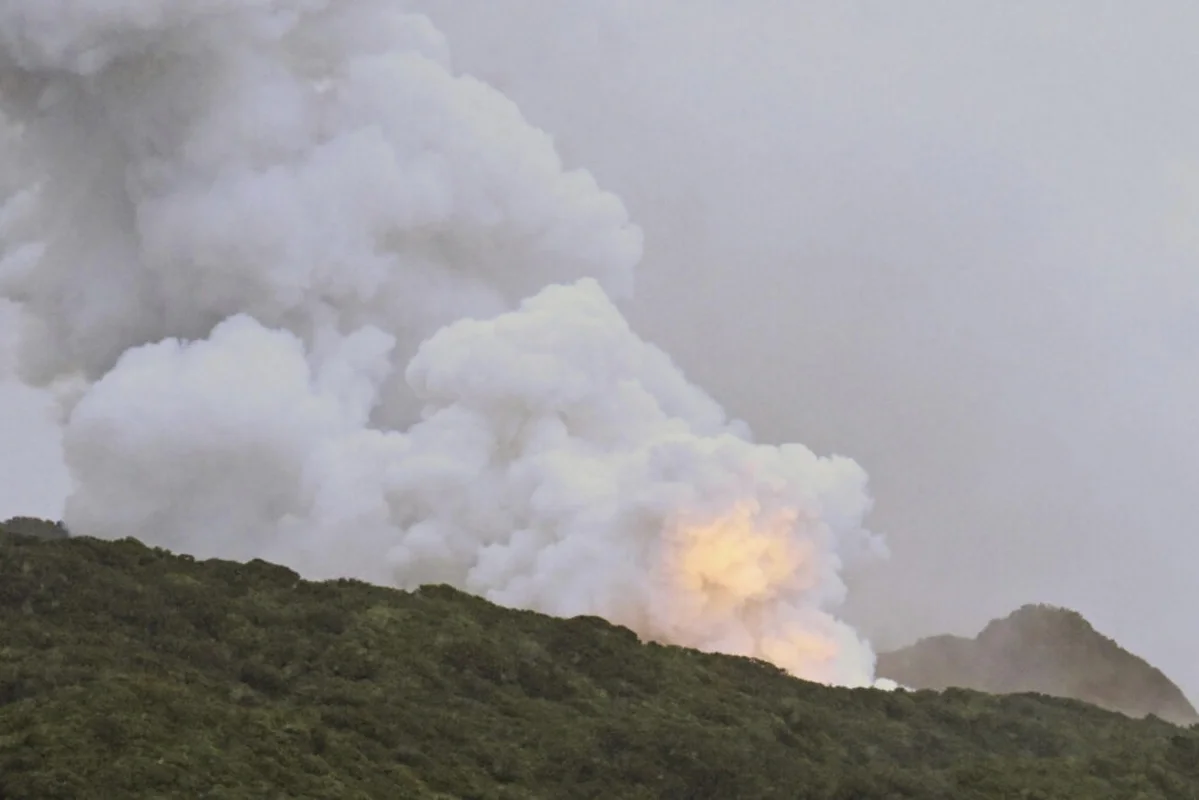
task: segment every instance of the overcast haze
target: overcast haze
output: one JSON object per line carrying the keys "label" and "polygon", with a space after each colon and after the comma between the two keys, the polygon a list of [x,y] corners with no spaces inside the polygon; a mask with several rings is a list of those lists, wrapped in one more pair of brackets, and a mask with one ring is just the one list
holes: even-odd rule
{"label": "overcast haze", "polygon": [[[689,375],[767,442],[802,441],[820,453],[844,453],[867,469],[876,503],[869,527],[887,536],[891,558],[850,573],[849,616],[884,649],[928,632],[971,632],[1020,603],[1044,601],[1070,606],[1198,695],[1199,634],[1194,627],[1197,496],[1191,485],[1199,465],[1196,297],[1199,291],[1199,103],[1193,88],[1199,9],[1190,3],[847,3],[512,1],[500,3],[418,2],[450,40],[456,69],[476,74],[514,99],[529,120],[552,134],[567,166],[584,166],[621,198],[645,233],[645,252],[628,312],[635,329],[670,353]],[[7,450],[0,514],[58,514],[66,485],[45,403],[15,387],[4,391],[3,445]]]}
{"label": "overcast haze", "polygon": [[1023,602],[1068,604],[1199,695],[1199,635],[1190,617],[1197,598],[1194,475],[1199,474],[1195,301],[1199,287],[1199,99],[1194,90],[1199,9],[1185,2],[909,3],[530,2],[453,10],[455,3],[426,3],[454,46],[457,66],[494,82],[554,136],[568,163],[584,164],[625,201],[647,238],[631,320],[766,441],[803,441],[818,451],[850,454],[869,471],[877,504],[869,523],[888,537],[892,557],[851,580],[850,613],[884,647],[944,629],[967,633]]}

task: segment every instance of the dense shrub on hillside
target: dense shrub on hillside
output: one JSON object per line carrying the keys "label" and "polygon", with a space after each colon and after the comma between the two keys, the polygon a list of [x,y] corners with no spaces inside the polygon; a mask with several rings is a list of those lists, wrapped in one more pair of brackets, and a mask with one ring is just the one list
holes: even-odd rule
{"label": "dense shrub on hillside", "polygon": [[68,537],[68,532],[63,523],[36,518],[19,516],[11,518],[0,524],[0,536],[6,533],[48,539],[59,539]]}
{"label": "dense shrub on hillside", "polygon": [[1074,701],[1027,695],[998,697],[955,689],[943,693],[834,689],[796,680],[765,663],[642,643],[630,632],[594,618],[559,619],[499,607],[441,585],[407,593],[351,581],[307,582],[285,568],[265,563],[200,562],[127,540],[41,539],[16,535],[0,537],[0,798],[567,798],[921,798],[925,800],[1199,798],[1199,732],[1152,719],[1137,721]]}

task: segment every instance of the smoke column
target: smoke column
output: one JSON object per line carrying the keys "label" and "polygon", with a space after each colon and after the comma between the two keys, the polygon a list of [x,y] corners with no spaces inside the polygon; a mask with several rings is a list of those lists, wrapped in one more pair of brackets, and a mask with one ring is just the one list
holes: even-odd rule
{"label": "smoke column", "polygon": [[352,576],[405,588],[445,581],[500,603],[560,615],[597,614],[655,640],[767,659],[802,677],[854,686],[873,681],[870,646],[832,613],[844,596],[843,561],[882,550],[881,542],[861,526],[870,504],[864,471],[848,458],[820,458],[802,445],[765,446],[684,376],[665,353],[635,335],[613,301],[629,297],[642,239],[618,198],[601,190],[587,172],[564,170],[549,136],[528,123],[503,94],[452,69],[447,42],[426,18],[383,0],[196,0],[187,4],[163,0],[15,0],[0,5],[0,86],[3,108],[0,293],[23,308],[17,367],[27,383],[55,388],[64,407],[64,450],[74,486],[65,521],[78,534],[139,539],[204,557],[263,558],[289,564],[310,577]]}

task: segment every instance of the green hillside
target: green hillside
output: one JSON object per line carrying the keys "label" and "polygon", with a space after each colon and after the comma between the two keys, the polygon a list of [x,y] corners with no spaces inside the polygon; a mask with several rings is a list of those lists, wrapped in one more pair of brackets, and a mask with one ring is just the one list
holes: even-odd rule
{"label": "green hillside", "polygon": [[352,581],[306,582],[282,566],[194,560],[137,543],[59,537],[48,527],[46,537],[0,534],[0,798],[635,798],[919,798],[923,800],[1199,798],[1199,729],[1177,727],[1154,718],[1135,720],[1075,701],[1036,696],[833,689],[797,680],[764,663],[642,643],[630,632],[590,617],[566,620],[502,608],[443,586],[406,593]]}

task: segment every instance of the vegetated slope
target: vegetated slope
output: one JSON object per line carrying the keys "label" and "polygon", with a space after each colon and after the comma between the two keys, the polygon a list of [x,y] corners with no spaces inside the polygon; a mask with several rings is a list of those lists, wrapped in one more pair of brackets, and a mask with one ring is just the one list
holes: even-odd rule
{"label": "vegetated slope", "polygon": [[765,663],[638,642],[631,632],[594,618],[559,619],[506,609],[441,585],[407,593],[353,581],[307,582],[285,568],[261,562],[198,561],[130,541],[0,536],[0,798],[765,798],[1055,798],[1199,798],[1199,729],[1182,729],[1154,719],[1135,720],[1074,701],[1037,696],[993,696],[955,689],[944,693],[835,689],[793,679]]}
{"label": "vegetated slope", "polygon": [[912,688],[937,689],[953,686],[994,693],[1036,692],[1077,699],[1139,718],[1151,714],[1179,724],[1194,724],[1199,716],[1182,691],[1160,671],[1095,630],[1078,612],[1046,605],[1026,605],[1004,618],[990,622],[975,639],[952,636],[926,638],[904,649],[878,656],[878,673]]}

